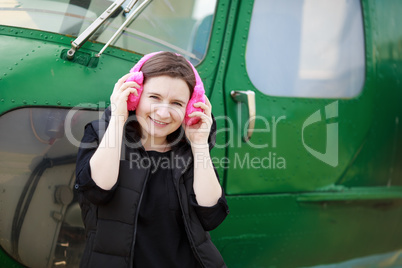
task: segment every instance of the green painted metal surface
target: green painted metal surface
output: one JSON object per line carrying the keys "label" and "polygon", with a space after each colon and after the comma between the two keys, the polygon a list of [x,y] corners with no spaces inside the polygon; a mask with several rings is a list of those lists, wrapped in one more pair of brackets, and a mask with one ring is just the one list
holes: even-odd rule
{"label": "green painted metal surface", "polygon": [[[225,184],[229,197],[232,213],[215,235],[222,251],[231,267],[295,267],[337,262],[399,249],[401,233],[398,227],[401,221],[400,185],[401,181],[401,157],[400,120],[402,111],[401,100],[401,48],[402,32],[396,25],[401,23],[395,12],[402,7],[400,2],[362,1],[365,30],[366,64],[365,82],[361,95],[351,99],[316,99],[275,97],[262,94],[252,84],[248,77],[245,65],[245,51],[252,7],[252,2],[241,1],[233,34],[230,57],[225,74],[224,94],[226,98],[226,111],[229,118],[239,119],[238,108],[228,96],[232,90],[255,90],[257,114],[269,119],[271,130],[275,122],[270,120],[274,116],[276,120],[285,116],[277,125],[276,147],[272,145],[273,133],[253,133],[254,144],[271,143],[268,149],[256,149],[244,143],[240,146],[228,147],[229,159],[235,159],[236,155],[251,155],[258,158],[278,156],[286,159],[286,170],[271,166],[266,169],[235,169],[234,165],[228,169]],[[325,123],[339,123],[339,164],[334,168],[316,159],[303,148],[301,137],[303,122],[317,110],[324,112],[325,106],[337,103],[338,117],[317,125],[309,132],[310,144],[316,148],[325,144]],[[241,140],[242,132],[234,133],[234,140]],[[256,121],[256,129],[265,127],[261,122]],[[241,116],[246,118],[246,110]]]}
{"label": "green painted metal surface", "polygon": [[[247,74],[245,55],[253,1],[226,0],[218,2],[207,54],[201,64],[197,66],[213,106],[213,114],[217,117],[218,129],[225,129],[231,126],[225,115],[232,121],[234,131],[220,131],[217,137],[217,145],[233,142],[230,146],[219,146],[212,151],[216,160],[229,159],[229,166],[218,166],[219,174],[227,195],[231,213],[221,226],[210,234],[229,267],[302,267],[340,262],[361,257],[396,251],[402,247],[402,190],[402,138],[402,63],[402,1],[363,0],[362,7],[365,42],[365,82],[361,94],[352,99],[333,99],[274,97],[263,94],[251,82]],[[72,62],[62,58],[62,51],[68,49],[73,38],[57,34],[0,25],[0,115],[25,107],[51,107],[68,108],[79,106],[94,110],[101,109],[108,105],[110,93],[116,80],[129,70],[141,55],[110,47],[95,65],[88,64],[103,44],[88,41],[80,51],[84,59],[80,62]],[[336,105],[337,117],[316,124],[306,135],[305,140],[311,147],[324,151],[326,140],[326,124],[337,123],[339,132],[338,164],[334,167],[326,164],[311,155],[304,147],[302,139],[303,124],[309,116],[319,110],[324,117],[325,106]],[[268,120],[271,132],[255,132],[250,142],[261,145],[269,143],[266,149],[256,149],[242,140],[247,110],[239,108],[229,95],[232,90],[253,90],[256,95],[257,114]],[[238,167],[247,156],[251,159],[265,159],[266,168]],[[19,267],[18,263],[5,252],[0,250],[0,267]],[[267,128],[262,120],[256,120],[256,129]],[[277,134],[274,138],[274,124]]]}

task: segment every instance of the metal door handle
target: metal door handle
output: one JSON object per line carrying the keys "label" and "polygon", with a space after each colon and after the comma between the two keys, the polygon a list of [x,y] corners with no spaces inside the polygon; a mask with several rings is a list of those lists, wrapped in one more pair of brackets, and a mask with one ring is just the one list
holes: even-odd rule
{"label": "metal door handle", "polygon": [[245,142],[246,141],[250,139],[253,133],[254,128],[255,124],[256,109],[255,102],[255,95],[254,91],[248,90],[246,91],[231,91],[231,96],[234,101],[238,103],[244,103],[247,105],[248,109],[249,118],[248,120],[249,124],[248,125],[247,136],[244,137]]}

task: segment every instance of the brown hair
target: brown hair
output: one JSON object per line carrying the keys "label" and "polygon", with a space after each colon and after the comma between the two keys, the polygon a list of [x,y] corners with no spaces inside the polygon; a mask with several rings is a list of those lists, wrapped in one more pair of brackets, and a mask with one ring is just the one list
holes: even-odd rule
{"label": "brown hair", "polygon": [[191,98],[196,82],[195,76],[192,67],[188,61],[183,57],[174,53],[170,52],[162,52],[153,56],[146,61],[141,68],[144,76],[144,85],[148,79],[154,77],[161,76],[165,75],[174,78],[179,78],[185,81],[190,91],[190,98]]}
{"label": "brown hair", "polygon": [[[165,75],[173,78],[177,78],[181,79],[187,83],[190,93],[190,99],[192,95],[196,84],[196,80],[194,72],[189,62],[183,57],[171,52],[162,52],[153,56],[146,61],[141,68],[144,78],[143,84],[145,84],[147,80],[153,77],[161,76]],[[181,143],[186,141],[184,129],[180,126],[177,130],[170,134],[166,137],[167,141],[172,147],[179,146]],[[136,120],[130,120],[129,124],[140,137],[142,136],[142,130],[138,121]],[[131,115],[135,114],[135,111],[129,113]]]}

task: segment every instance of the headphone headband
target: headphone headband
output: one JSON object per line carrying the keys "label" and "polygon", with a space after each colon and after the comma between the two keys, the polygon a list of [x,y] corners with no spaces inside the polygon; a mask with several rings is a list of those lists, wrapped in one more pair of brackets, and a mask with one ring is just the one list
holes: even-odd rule
{"label": "headphone headband", "polygon": [[[155,52],[144,55],[135,65],[130,71],[131,72],[140,72],[141,69],[144,63],[153,56],[163,52],[164,51],[158,51],[160,52]],[[195,76],[196,82],[195,88],[199,88],[205,91],[204,88],[203,83],[197,71],[191,62],[186,59],[192,68],[193,72]],[[183,56],[177,53],[174,53],[178,56],[183,57]]]}

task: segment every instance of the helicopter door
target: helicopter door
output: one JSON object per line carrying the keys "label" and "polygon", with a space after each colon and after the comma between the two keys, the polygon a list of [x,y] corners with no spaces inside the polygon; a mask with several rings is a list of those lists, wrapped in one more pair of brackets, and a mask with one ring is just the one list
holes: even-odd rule
{"label": "helicopter door", "polygon": [[[346,131],[338,128],[339,99],[352,98],[358,95],[363,87],[365,66],[364,59],[364,42],[362,12],[360,1],[342,1],[332,0],[323,2],[319,0],[291,1],[269,0],[255,0],[253,6],[247,1],[240,1],[239,15],[230,54],[224,85],[228,132],[227,151],[230,162],[227,171],[226,194],[250,194],[310,191],[336,183],[352,156],[338,141],[339,137],[346,136]],[[344,162],[338,161],[340,153]]]}

